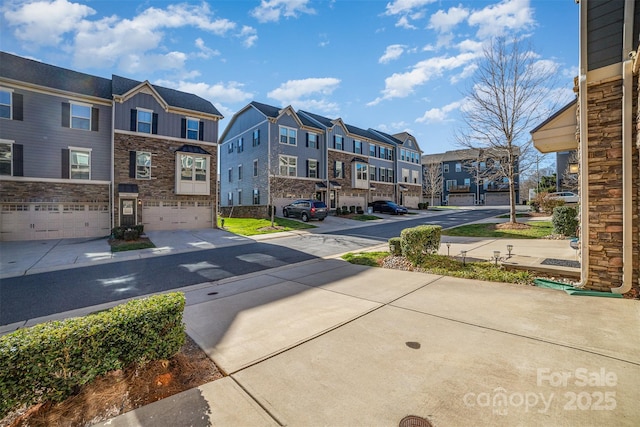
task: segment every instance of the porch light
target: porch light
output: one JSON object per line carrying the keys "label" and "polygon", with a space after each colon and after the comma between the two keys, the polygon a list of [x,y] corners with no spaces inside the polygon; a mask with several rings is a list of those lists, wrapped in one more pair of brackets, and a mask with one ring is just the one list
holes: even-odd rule
{"label": "porch light", "polygon": [[507,245],[508,257],[510,258],[512,253],[513,247],[512,243]]}
{"label": "porch light", "polygon": [[569,166],[569,173],[573,174],[577,174],[579,171],[579,164],[577,163],[570,163]]}
{"label": "porch light", "polygon": [[493,258],[495,262],[496,267],[500,258],[500,251],[493,251]]}

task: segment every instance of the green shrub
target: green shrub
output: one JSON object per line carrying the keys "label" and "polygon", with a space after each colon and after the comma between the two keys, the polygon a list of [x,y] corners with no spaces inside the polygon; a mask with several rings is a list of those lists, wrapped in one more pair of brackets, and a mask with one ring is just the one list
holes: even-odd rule
{"label": "green shrub", "polygon": [[135,240],[144,233],[144,226],[141,224],[137,225],[129,226],[122,226],[114,227],[111,231],[111,235],[114,239],[123,240]]}
{"label": "green shrub", "polygon": [[558,206],[562,206],[565,204],[564,200],[550,197],[549,193],[545,192],[537,193],[532,205],[537,206],[537,211],[540,212],[540,211],[548,214],[552,214],[554,208]]}
{"label": "green shrub", "polygon": [[95,377],[116,369],[121,369],[133,363],[144,363],[148,361],[169,358],[178,352],[185,340],[184,325],[182,321],[185,299],[183,293],[171,293],[132,301],[101,312],[82,317],[44,323],[28,328],[21,329],[0,338],[0,419],[14,408],[44,401],[61,401],[73,393],[82,385],[92,381]]}
{"label": "green shrub", "polygon": [[399,237],[393,237],[388,240],[390,253],[394,256],[401,256],[402,254],[401,238]]}
{"label": "green shrub", "polygon": [[561,234],[566,236],[575,237],[579,222],[577,217],[578,213],[576,207],[570,206],[558,206],[553,209],[552,222],[554,230],[554,233]]}
{"label": "green shrub", "polygon": [[401,240],[402,254],[414,265],[418,265],[424,260],[427,255],[437,253],[440,246],[441,234],[442,227],[435,225],[423,225],[405,229],[401,231]]}
{"label": "green shrub", "polygon": [[425,210],[429,208],[429,202],[422,202],[418,203],[418,209]]}

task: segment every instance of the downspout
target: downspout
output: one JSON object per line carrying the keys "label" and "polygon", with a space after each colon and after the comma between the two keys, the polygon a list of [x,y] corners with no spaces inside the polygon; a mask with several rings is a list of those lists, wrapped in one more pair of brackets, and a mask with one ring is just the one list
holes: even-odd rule
{"label": "downspout", "polygon": [[116,103],[114,98],[112,101],[112,111],[111,134],[111,150],[110,181],[109,198],[109,202],[111,221],[111,229],[115,228],[115,217],[114,208],[113,204],[115,199],[115,188],[114,155],[115,151],[114,147],[115,143],[114,141],[115,137],[115,115]]}
{"label": "downspout", "polygon": [[633,32],[634,0],[626,0],[624,12],[622,73],[623,81],[622,112],[622,165],[623,181],[622,185],[623,213],[623,271],[622,284],[618,287],[610,289],[612,293],[623,294],[631,290],[633,273],[632,244],[633,237],[632,230],[632,215],[633,195],[632,190],[633,186],[632,179],[632,155],[633,81],[632,65],[633,61]]}
{"label": "downspout", "polygon": [[587,0],[580,0],[579,7],[580,32],[579,43],[579,136],[580,160],[580,189],[581,195],[580,202],[580,237],[579,235],[581,250],[581,281],[579,287],[583,287],[588,284],[589,276],[589,209],[588,152],[587,77],[588,68],[587,57]]}

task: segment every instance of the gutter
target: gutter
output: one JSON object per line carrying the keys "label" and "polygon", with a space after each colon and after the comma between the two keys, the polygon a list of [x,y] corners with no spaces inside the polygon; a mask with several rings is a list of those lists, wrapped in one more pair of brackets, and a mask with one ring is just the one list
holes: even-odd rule
{"label": "gutter", "polygon": [[581,281],[578,287],[583,287],[588,283],[589,277],[589,203],[588,160],[588,125],[587,102],[587,74],[588,70],[587,57],[587,0],[581,0],[579,4],[580,35],[579,40],[579,127],[580,171],[580,189],[581,195],[580,202],[580,233],[581,265]]}
{"label": "gutter", "polygon": [[[115,180],[114,164],[115,124],[115,115],[116,103],[114,98],[111,106],[112,110],[111,135],[111,157],[110,161],[111,165],[110,170],[110,184],[109,199],[111,222],[111,229],[115,228],[115,217],[114,210],[115,190],[114,186]],[[137,218],[137,210],[136,212],[136,220]]]}
{"label": "gutter", "polygon": [[633,237],[632,230],[633,213],[632,208],[633,203],[632,162],[632,143],[633,95],[633,74],[632,69],[634,57],[633,44],[633,32],[634,0],[626,0],[624,12],[622,73],[623,81],[622,112],[622,165],[623,181],[622,185],[623,215],[623,271],[622,284],[618,287],[610,289],[612,293],[623,294],[631,290],[633,273],[632,244]]}

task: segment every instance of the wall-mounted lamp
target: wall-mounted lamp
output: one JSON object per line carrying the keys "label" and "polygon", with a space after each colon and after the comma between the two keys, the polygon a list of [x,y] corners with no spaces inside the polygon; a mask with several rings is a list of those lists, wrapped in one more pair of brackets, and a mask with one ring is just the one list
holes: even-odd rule
{"label": "wall-mounted lamp", "polygon": [[573,174],[577,174],[579,171],[579,164],[577,163],[570,163],[569,166],[569,173]]}

